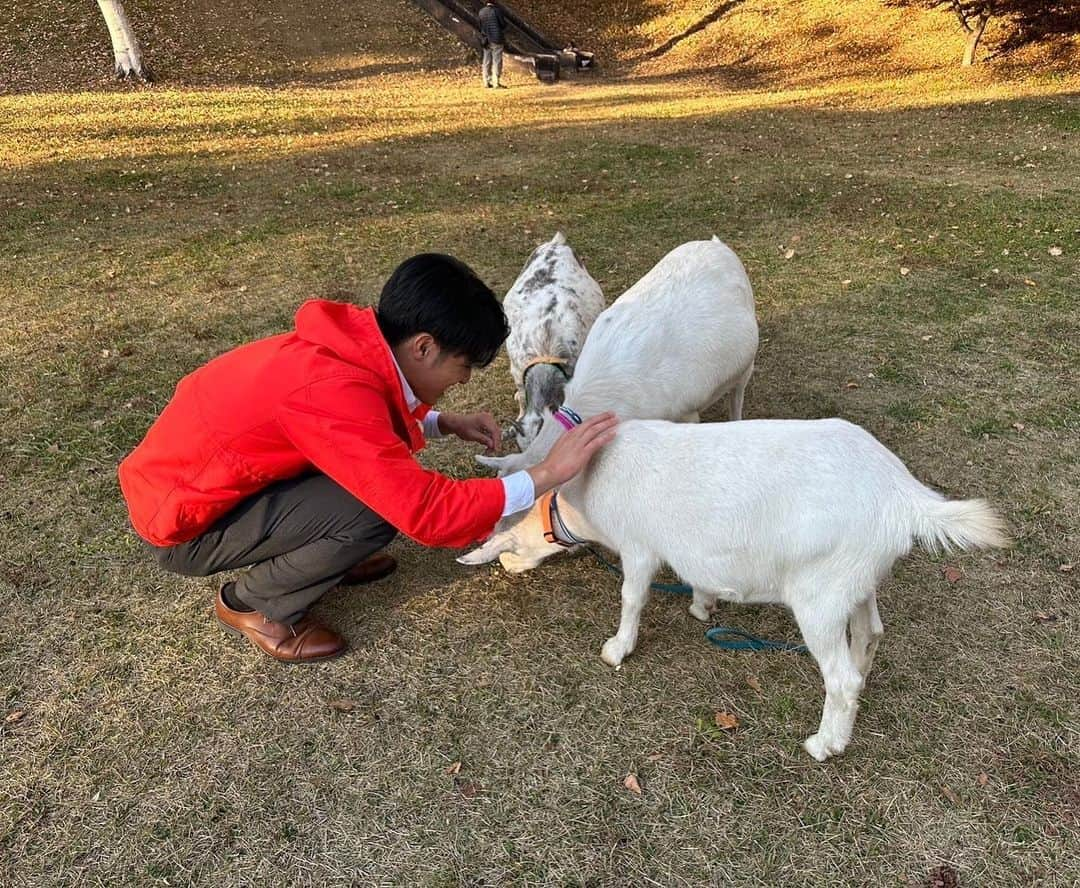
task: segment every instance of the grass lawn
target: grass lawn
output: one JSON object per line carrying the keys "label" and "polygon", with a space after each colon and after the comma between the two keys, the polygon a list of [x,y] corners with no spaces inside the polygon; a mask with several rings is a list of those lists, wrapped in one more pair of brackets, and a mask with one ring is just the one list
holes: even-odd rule
{"label": "grass lawn", "polygon": [[[1080,865],[1077,577],[1080,483],[1080,81],[1048,77],[998,84],[956,73],[724,93],[706,85],[646,78],[544,88],[516,75],[502,94],[482,91],[472,68],[432,75],[403,72],[322,86],[199,88],[30,94],[0,98],[0,863],[3,885],[935,885],[1075,885]],[[718,234],[742,256],[756,289],[763,340],[745,411],[748,418],[841,416],[869,428],[925,482],[954,497],[986,496],[1005,513],[1018,543],[1012,551],[944,559],[913,553],[879,593],[886,630],[847,754],[820,766],[800,749],[821,714],[820,676],[809,657],[716,652],[680,599],[657,596],[646,610],[637,651],[614,673],[597,656],[619,614],[616,580],[588,558],[558,559],[523,577],[457,565],[451,553],[395,542],[402,567],[392,581],[327,597],[319,610],[352,644],[343,659],[308,669],[279,666],[219,630],[210,613],[215,583],[160,574],[128,528],[114,473],[187,371],[238,343],[286,329],[298,304],[311,295],[371,302],[394,265],[416,251],[452,251],[504,293],[533,247],[561,227],[612,300],[677,243]],[[503,357],[445,406],[514,415],[507,361]],[[794,639],[794,622],[780,609],[734,607],[717,618],[767,637]],[[475,472],[468,447],[439,442],[424,452],[428,464],[461,476]],[[737,715],[735,731],[715,727],[715,711]],[[633,772],[640,796],[622,786]]]}

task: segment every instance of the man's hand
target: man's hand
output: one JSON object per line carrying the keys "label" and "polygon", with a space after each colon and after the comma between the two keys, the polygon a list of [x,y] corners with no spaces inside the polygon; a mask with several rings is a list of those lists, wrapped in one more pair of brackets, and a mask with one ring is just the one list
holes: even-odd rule
{"label": "man's hand", "polygon": [[558,440],[543,461],[527,470],[532,477],[537,496],[570,480],[584,469],[595,452],[611,441],[615,437],[618,420],[614,413],[608,412],[590,418]]}
{"label": "man's hand", "polygon": [[486,412],[467,414],[455,414],[443,412],[439,415],[438,423],[440,431],[446,434],[452,434],[464,441],[478,443],[486,446],[488,455],[497,454],[501,444],[502,432],[493,416]]}

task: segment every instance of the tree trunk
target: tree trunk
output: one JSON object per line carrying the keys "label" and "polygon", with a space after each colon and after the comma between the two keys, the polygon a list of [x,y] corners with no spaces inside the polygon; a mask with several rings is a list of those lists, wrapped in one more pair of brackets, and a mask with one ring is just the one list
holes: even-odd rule
{"label": "tree trunk", "polygon": [[98,0],[98,4],[104,17],[110,33],[115,61],[115,72],[118,79],[132,78],[151,82],[153,78],[152,71],[143,63],[138,41],[130,24],[120,0]]}
{"label": "tree trunk", "polygon": [[963,66],[970,66],[974,64],[978,44],[983,34],[990,16],[986,11],[980,14],[974,27],[969,27],[963,61]]}

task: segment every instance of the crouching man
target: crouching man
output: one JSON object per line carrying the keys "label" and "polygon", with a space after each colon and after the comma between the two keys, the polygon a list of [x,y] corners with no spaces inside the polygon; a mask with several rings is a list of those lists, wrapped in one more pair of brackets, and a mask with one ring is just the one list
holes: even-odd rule
{"label": "crouching man", "polygon": [[501,431],[490,413],[454,414],[430,409],[448,388],[469,381],[472,369],[490,364],[509,331],[495,294],[465,265],[448,255],[424,254],[403,262],[385,284],[377,309],[316,299],[300,307],[293,331],[246,344],[216,358],[180,381],[172,398],[139,445],[119,466],[120,483],[133,525],[163,569],[187,576],[203,576],[247,567],[246,571],[219,590],[214,610],[221,624],[278,660],[295,663],[327,660],[343,653],[345,641],[308,611],[332,587],[377,580],[396,569],[394,557],[380,552],[400,531],[426,546],[464,547],[488,536],[501,516],[531,507],[536,497],[574,477],[614,434],[615,417],[597,416],[564,436],[541,464],[501,479],[454,480],[422,467],[414,457],[427,439],[447,434],[497,450]]}

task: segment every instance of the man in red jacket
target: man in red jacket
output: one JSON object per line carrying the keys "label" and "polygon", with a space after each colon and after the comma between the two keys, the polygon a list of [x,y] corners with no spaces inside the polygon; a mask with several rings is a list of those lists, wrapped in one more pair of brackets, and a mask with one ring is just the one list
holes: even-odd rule
{"label": "man in red jacket", "polygon": [[309,662],[336,657],[346,648],[342,638],[308,614],[309,607],[336,585],[375,580],[395,570],[395,559],[380,551],[400,531],[427,546],[463,547],[488,536],[501,516],[531,507],[535,497],[571,479],[614,434],[615,418],[610,414],[592,418],[565,435],[538,466],[500,479],[454,480],[423,468],[414,457],[426,438],[449,434],[497,450],[501,435],[492,415],[439,413],[430,408],[449,387],[469,381],[472,368],[490,364],[508,333],[505,317],[493,293],[461,261],[438,254],[422,254],[404,262],[387,281],[376,310],[322,300],[308,301],[297,312],[294,331],[241,346],[209,362],[180,381],[172,398],[139,445],[119,466],[120,483],[135,530],[149,543],[160,566],[181,575],[200,576],[247,567],[237,580],[220,588],[214,609],[225,629],[245,636],[268,655],[287,662]]}

